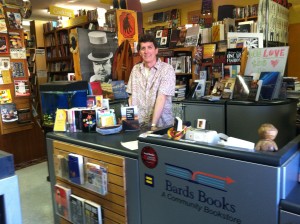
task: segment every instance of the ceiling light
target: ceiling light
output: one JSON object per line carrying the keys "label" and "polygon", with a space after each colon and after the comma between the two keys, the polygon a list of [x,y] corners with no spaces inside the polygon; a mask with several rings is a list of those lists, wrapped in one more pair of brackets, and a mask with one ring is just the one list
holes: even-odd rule
{"label": "ceiling light", "polygon": [[158,0],[140,0],[140,3],[144,4],[156,1]]}

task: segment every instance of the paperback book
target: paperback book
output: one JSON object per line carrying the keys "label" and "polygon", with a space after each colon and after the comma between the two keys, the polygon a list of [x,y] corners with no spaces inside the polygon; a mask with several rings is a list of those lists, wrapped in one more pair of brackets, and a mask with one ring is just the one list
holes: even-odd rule
{"label": "paperback book", "polygon": [[68,155],[66,154],[62,154],[61,152],[58,154],[54,154],[53,156],[54,164],[54,168],[56,176],[58,176],[67,180],[69,180],[69,170],[68,159]]}
{"label": "paperback book", "polygon": [[135,106],[131,106],[129,107],[122,107],[121,110],[121,118],[122,120],[123,130],[128,131],[133,131],[138,130],[140,129],[138,117],[138,108]]}
{"label": "paperback book", "polygon": [[69,177],[70,181],[76,184],[82,185],[83,184],[84,184],[83,160],[83,156],[81,155],[70,153],[68,156],[68,157]]}
{"label": "paperback book", "polygon": [[233,96],[234,99],[247,100],[250,90],[251,80],[252,82],[253,78],[252,76],[245,76],[237,75],[236,80],[236,81],[234,89]]}
{"label": "paperback book", "polygon": [[70,220],[70,201],[71,189],[66,187],[59,184],[56,184],[54,187],[55,201],[56,214],[68,220]]}
{"label": "paperback book", "polygon": [[87,162],[86,165],[86,177],[87,179],[85,184],[87,188],[88,188],[91,190],[101,194],[102,195],[106,195],[108,191],[107,190],[107,169],[105,166],[96,164],[89,162]]}
{"label": "paperback book", "polygon": [[128,95],[126,91],[124,80],[120,80],[116,81],[113,81],[111,82],[114,96],[114,99],[124,99],[128,98]]}
{"label": "paperback book", "polygon": [[82,121],[82,131],[85,132],[95,132],[96,130],[96,113],[95,109],[85,109],[81,111]]}
{"label": "paperback book", "polygon": [[10,89],[3,89],[1,90],[0,91],[0,104],[12,103],[12,99],[10,91]]}
{"label": "paperback book", "polygon": [[70,204],[71,216],[71,220],[73,224],[84,224],[84,205],[85,199],[82,198],[73,194],[71,194],[70,197]]}
{"label": "paperback book", "polygon": [[2,104],[0,105],[0,109],[2,120],[2,122],[6,123],[13,122],[18,120],[18,116],[17,112],[16,105],[15,103],[8,103],[6,104]]}
{"label": "paperback book", "polygon": [[197,81],[197,85],[192,96],[192,98],[194,98],[199,99],[205,95],[205,88],[206,80],[202,79],[198,80],[195,80],[196,83]]}
{"label": "paperback book", "polygon": [[102,224],[102,216],[101,205],[98,204],[94,202],[89,200],[85,200],[84,206],[85,222],[85,223],[96,224]]}
{"label": "paperback book", "polygon": [[13,62],[11,63],[12,65],[12,74],[13,78],[25,77],[23,76],[25,76],[23,63],[21,62]]}
{"label": "paperback book", "polygon": [[252,80],[250,86],[248,98],[248,100],[253,101],[258,101],[260,96],[260,93],[262,85],[262,80]]}
{"label": "paperback book", "polygon": [[30,93],[29,84],[28,80],[24,79],[22,80],[14,80],[15,94],[15,96],[30,96]]}
{"label": "paperback book", "polygon": [[261,72],[260,75],[259,79],[262,80],[262,85],[260,94],[260,98],[263,100],[271,100],[275,98],[274,96],[276,84],[278,83],[278,79],[280,75],[280,72]]}
{"label": "paperback book", "polygon": [[224,90],[222,96],[223,99],[232,99],[233,97],[233,93],[236,80],[236,78],[228,78],[224,80],[225,84]]}

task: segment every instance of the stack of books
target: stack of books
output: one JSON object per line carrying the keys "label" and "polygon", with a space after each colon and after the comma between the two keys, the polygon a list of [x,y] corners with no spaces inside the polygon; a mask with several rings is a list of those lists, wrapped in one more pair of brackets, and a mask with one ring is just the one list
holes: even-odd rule
{"label": "stack of books", "polygon": [[176,85],[175,88],[175,94],[172,99],[174,101],[181,101],[185,99],[186,89],[186,85]]}

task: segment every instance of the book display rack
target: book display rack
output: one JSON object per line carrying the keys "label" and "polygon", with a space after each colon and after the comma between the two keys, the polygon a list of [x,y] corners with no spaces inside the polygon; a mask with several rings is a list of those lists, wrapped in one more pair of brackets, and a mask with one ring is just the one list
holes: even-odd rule
{"label": "book display rack", "polygon": [[[55,177],[55,184],[52,190],[54,197],[56,193],[55,189],[57,184],[70,190],[71,194],[81,198],[84,200],[84,208],[85,210],[92,206],[100,208],[98,215],[99,215],[99,224],[103,218],[103,223],[127,223],[126,189],[125,162],[124,157],[101,151],[93,150],[83,147],[58,141],[53,141],[53,153],[51,156],[53,159],[53,165],[50,161],[50,166],[53,166]],[[70,216],[64,216],[59,213],[56,199],[54,206],[57,216],[56,218],[60,219],[60,223],[75,223],[70,220],[76,219],[72,214],[72,202],[71,200]],[[86,211],[85,215],[90,217]]]}

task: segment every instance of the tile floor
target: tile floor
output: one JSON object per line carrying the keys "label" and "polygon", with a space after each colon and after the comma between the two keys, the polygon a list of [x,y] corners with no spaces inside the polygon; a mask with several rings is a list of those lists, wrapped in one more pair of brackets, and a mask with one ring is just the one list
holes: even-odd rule
{"label": "tile floor", "polygon": [[18,177],[19,183],[20,195],[22,214],[23,224],[54,224],[53,215],[53,210],[52,208],[50,182],[47,181],[48,171],[47,162],[42,162],[35,165],[30,166],[16,171]]}

